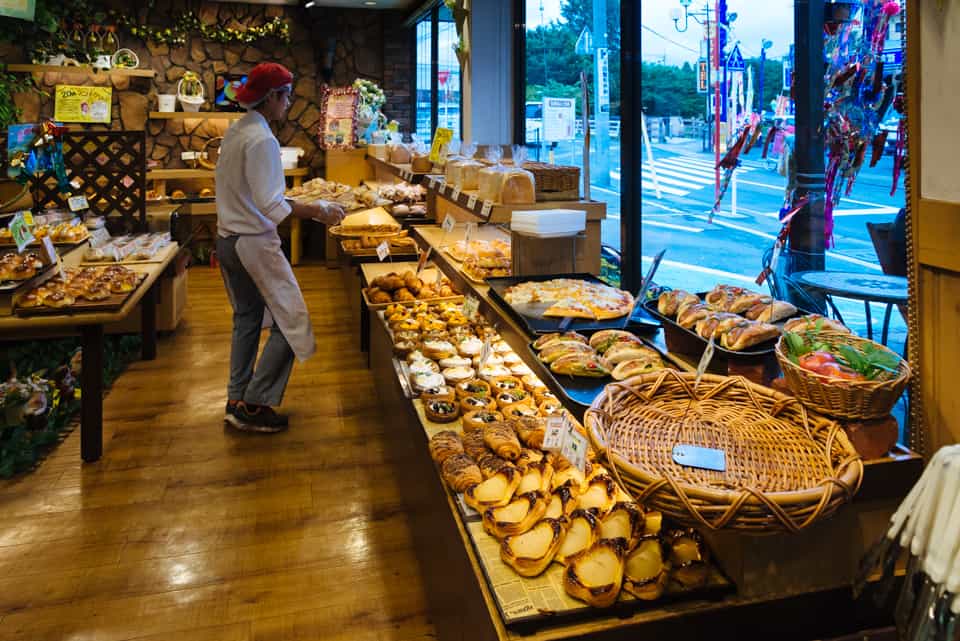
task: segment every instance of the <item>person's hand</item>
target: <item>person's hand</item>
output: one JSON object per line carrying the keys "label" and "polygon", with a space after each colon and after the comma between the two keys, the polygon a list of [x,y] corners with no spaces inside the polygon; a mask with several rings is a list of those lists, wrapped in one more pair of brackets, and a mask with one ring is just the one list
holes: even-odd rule
{"label": "person's hand", "polygon": [[322,201],[315,205],[319,211],[318,215],[314,217],[329,227],[339,225],[346,215],[345,211],[341,205],[337,203]]}

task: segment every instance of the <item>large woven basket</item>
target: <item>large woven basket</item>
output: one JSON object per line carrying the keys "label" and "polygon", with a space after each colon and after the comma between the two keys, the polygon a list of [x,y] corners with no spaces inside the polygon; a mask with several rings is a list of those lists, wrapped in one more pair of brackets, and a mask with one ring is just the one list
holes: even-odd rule
{"label": "large woven basket", "polygon": [[534,175],[537,193],[550,192],[565,192],[579,190],[580,176],[580,168],[575,166],[560,166],[537,162],[525,162],[522,167]]}
{"label": "large woven basket", "polygon": [[[584,416],[589,438],[621,485],[639,501],[681,523],[716,530],[725,528],[756,533],[797,532],[832,514],[859,490],[863,472],[863,463],[837,422],[809,412],[798,400],[741,378],[705,374],[697,386],[695,374],[664,370],[608,385]],[[726,458],[726,471],[714,471],[679,465],[673,458],[674,446],[682,444],[723,450]]]}
{"label": "large woven basket", "polygon": [[[812,410],[840,419],[861,421],[887,417],[903,393],[911,375],[911,370],[907,362],[901,358],[897,373],[887,380],[861,381],[844,380],[819,374],[803,368],[791,361],[787,356],[784,337],[776,345],[775,352],[788,387],[797,398]],[[859,347],[870,342],[877,347],[893,353],[883,346],[852,334],[833,332],[819,332],[815,339],[833,347],[843,344]]]}

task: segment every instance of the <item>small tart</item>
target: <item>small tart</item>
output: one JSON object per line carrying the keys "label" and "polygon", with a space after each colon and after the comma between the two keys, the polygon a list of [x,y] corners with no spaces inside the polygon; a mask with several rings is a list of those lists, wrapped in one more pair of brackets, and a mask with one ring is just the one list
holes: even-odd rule
{"label": "small tart", "polygon": [[94,284],[85,288],[82,295],[84,299],[91,301],[99,301],[107,299],[111,296],[111,292],[108,288]]}
{"label": "small tart", "polygon": [[402,341],[407,340],[407,341],[420,342],[421,338],[421,335],[419,331],[408,331],[398,331],[394,332],[393,337],[394,342]]}
{"label": "small tart", "polygon": [[394,329],[401,331],[421,331],[421,326],[419,322],[412,318],[408,318],[397,325]]}
{"label": "small tart", "polygon": [[474,357],[479,355],[483,348],[483,341],[476,337],[472,337],[461,341],[458,346],[459,353],[464,356],[469,357]]}
{"label": "small tart", "polygon": [[[488,366],[503,365],[503,359],[499,356],[491,352],[484,365]],[[480,356],[473,357],[473,364],[478,367],[480,366]]]}
{"label": "small tart", "polygon": [[413,362],[409,364],[410,373],[415,376],[419,374],[440,373],[440,367],[436,362],[425,359],[421,359]]}
{"label": "small tart", "polygon": [[504,365],[511,367],[523,363],[523,361],[519,355],[512,351],[508,352],[502,353],[501,357]]}
{"label": "small tart", "polygon": [[538,409],[528,402],[524,401],[519,402],[508,405],[502,408],[502,412],[506,419],[514,419],[526,417],[539,417],[540,413]]}
{"label": "small tart", "polygon": [[504,391],[508,391],[524,389],[522,383],[518,378],[511,376],[501,376],[491,380],[491,387],[495,392]]}
{"label": "small tart", "polygon": [[550,416],[554,414],[563,412],[564,408],[560,401],[554,398],[555,399],[547,399],[536,405],[543,416]]}
{"label": "small tart", "polygon": [[43,299],[43,304],[46,306],[56,308],[64,308],[74,304],[75,302],[75,298],[64,291],[60,290],[49,293]]}
{"label": "small tart", "polygon": [[526,389],[535,395],[535,398],[539,393],[547,391],[546,385],[536,375],[531,373],[522,377],[521,378],[522,383]]}
{"label": "small tart", "polygon": [[442,369],[455,368],[469,368],[471,365],[471,360],[467,358],[456,356],[440,359],[439,364]]}
{"label": "small tart", "polygon": [[513,351],[511,347],[505,341],[501,339],[493,344],[492,346],[494,350],[497,354],[504,354],[509,353]]}
{"label": "small tart", "polygon": [[492,393],[490,383],[479,379],[472,379],[457,384],[456,389],[457,398],[462,398],[469,396],[484,397],[490,397]]}
{"label": "small tart", "polygon": [[494,379],[509,376],[510,370],[502,365],[486,365],[479,369],[479,376],[484,379],[490,381]]}
{"label": "small tart", "polygon": [[419,343],[409,340],[403,340],[395,343],[393,350],[395,355],[400,358],[404,358],[414,351],[418,349]]}
{"label": "small tart", "polygon": [[524,363],[520,363],[509,367],[510,371],[513,376],[520,378],[533,374],[532,370],[529,366]]}
{"label": "small tart", "polygon": [[421,399],[425,401],[434,400],[438,400],[455,401],[455,392],[453,388],[447,385],[443,385],[436,387],[427,389],[422,391],[420,395]]}
{"label": "small tart", "polygon": [[443,423],[451,422],[457,419],[460,413],[459,408],[453,401],[435,399],[424,402],[425,413],[428,419],[434,422]]}
{"label": "small tart", "polygon": [[467,367],[453,367],[442,370],[442,373],[446,381],[452,385],[473,379],[476,373],[474,369]]}
{"label": "small tart", "polygon": [[[462,421],[464,431],[478,431],[482,432],[487,425],[497,422],[501,422],[505,419],[499,411],[479,410],[473,410],[463,414]],[[461,410],[464,405],[461,404]]]}
{"label": "small tart", "polygon": [[460,398],[460,405],[463,412],[466,413],[478,410],[485,410],[493,412],[497,411],[498,407],[494,399],[487,397],[468,396]]}
{"label": "small tart", "polygon": [[503,390],[496,394],[495,399],[499,407],[503,409],[512,404],[524,402],[529,404],[533,404],[533,397],[521,387],[510,390]]}
{"label": "small tart", "polygon": [[441,320],[437,319],[421,321],[421,326],[424,331],[445,331],[447,328],[447,323]]}
{"label": "small tart", "polygon": [[421,392],[428,389],[441,387],[445,386],[445,380],[441,374],[437,373],[425,373],[412,376],[415,391]]}
{"label": "small tart", "polygon": [[423,352],[425,356],[436,359],[440,359],[452,357],[456,354],[456,349],[453,344],[448,341],[442,340],[425,340],[423,344]]}

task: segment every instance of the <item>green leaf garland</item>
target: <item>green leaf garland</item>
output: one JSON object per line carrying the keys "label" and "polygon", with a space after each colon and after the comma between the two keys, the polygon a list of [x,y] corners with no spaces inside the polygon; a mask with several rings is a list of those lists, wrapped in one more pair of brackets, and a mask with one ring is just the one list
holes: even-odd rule
{"label": "green leaf garland", "polygon": [[290,43],[290,28],[287,22],[278,17],[273,18],[261,26],[236,29],[218,24],[209,25],[202,22],[194,12],[190,11],[179,15],[173,27],[158,27],[136,24],[125,14],[112,14],[112,18],[128,30],[130,34],[147,42],[172,46],[184,46],[191,34],[198,33],[204,39],[222,44],[241,43],[249,44],[265,38],[276,38],[285,43]]}

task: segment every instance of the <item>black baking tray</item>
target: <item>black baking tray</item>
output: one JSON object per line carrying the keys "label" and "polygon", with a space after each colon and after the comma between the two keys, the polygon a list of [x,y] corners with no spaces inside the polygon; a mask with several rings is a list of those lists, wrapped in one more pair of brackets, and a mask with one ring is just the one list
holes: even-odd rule
{"label": "black baking tray", "polygon": [[[539,282],[562,278],[578,279],[593,283],[606,284],[596,276],[588,273],[488,278],[486,282],[490,287],[489,293],[527,332],[531,336],[561,331],[560,326],[563,318],[545,318],[539,315],[550,305],[542,303],[537,306],[526,305],[516,308],[505,300],[505,292],[509,287],[525,282]],[[624,329],[624,317],[607,320],[574,319],[567,329],[571,331],[588,332],[606,329]],[[652,317],[640,306],[636,306],[627,329],[651,332],[656,331],[660,326],[659,318]]]}
{"label": "black baking tray", "polygon": [[[541,362],[547,376],[553,380],[561,391],[561,401],[565,400],[580,407],[589,408],[607,385],[616,381],[612,377],[596,378],[577,377],[555,374],[549,369],[549,365]],[[687,371],[678,362],[658,346],[638,335],[643,345],[657,351],[667,366],[682,371]],[[539,353],[533,348],[533,342],[529,342],[528,349],[532,358],[539,360]],[[583,334],[589,338],[594,332],[587,332]]]}

